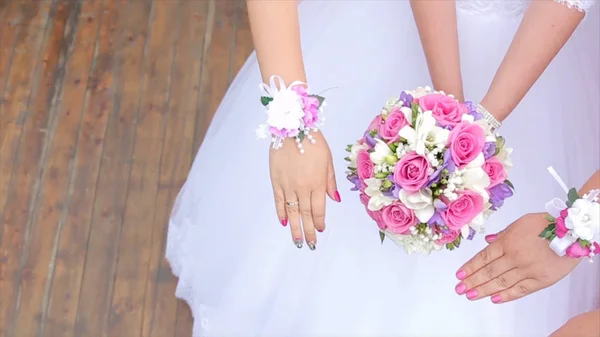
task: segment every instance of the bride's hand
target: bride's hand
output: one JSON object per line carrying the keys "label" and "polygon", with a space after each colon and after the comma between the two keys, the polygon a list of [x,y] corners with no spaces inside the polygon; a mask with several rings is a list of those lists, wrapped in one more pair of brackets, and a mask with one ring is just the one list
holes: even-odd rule
{"label": "bride's hand", "polygon": [[293,138],[285,139],[283,148],[270,151],[270,171],[274,194],[277,214],[282,225],[286,226],[289,222],[294,243],[300,249],[303,244],[303,237],[311,250],[315,249],[317,241],[315,229],[321,232],[325,229],[325,214],[326,194],[332,199],[338,202],[341,201],[337,187],[330,149],[323,135],[319,132],[311,133],[317,143],[311,144],[305,140],[305,154],[300,154]]}
{"label": "bride's hand", "polygon": [[460,295],[465,294],[468,299],[475,300],[490,296],[493,303],[502,303],[514,300],[525,296],[554,284],[571,272],[581,260],[565,256],[561,258],[549,248],[549,242],[538,236],[548,224],[544,213],[526,214],[499,233],[486,236],[486,241],[490,244],[459,269],[456,275],[461,281],[456,287],[456,292]]}

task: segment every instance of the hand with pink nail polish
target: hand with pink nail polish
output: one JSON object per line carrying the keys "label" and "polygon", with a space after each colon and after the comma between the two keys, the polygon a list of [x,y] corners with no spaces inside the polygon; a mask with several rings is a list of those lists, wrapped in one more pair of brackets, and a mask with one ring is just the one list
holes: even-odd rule
{"label": "hand with pink nail polish", "polygon": [[520,298],[552,285],[567,275],[576,267],[580,260],[567,257],[560,257],[550,249],[547,241],[539,237],[539,233],[548,225],[543,213],[525,215],[510,225],[500,233],[486,236],[486,241],[490,244],[459,269],[456,275],[461,282],[454,288],[459,295],[465,294],[469,300],[476,300],[490,296],[493,303],[503,303]]}

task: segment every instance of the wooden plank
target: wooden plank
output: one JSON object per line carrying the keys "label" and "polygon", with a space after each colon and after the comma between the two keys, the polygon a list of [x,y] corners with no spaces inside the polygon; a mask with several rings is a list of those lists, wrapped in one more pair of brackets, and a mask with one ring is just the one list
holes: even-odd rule
{"label": "wooden plank", "polygon": [[202,68],[202,76],[200,89],[202,94],[199,105],[195,134],[195,144],[194,149],[198,149],[203,139],[214,114],[216,111],[229,84],[229,80],[228,76],[231,63],[229,57],[223,57],[223,55],[230,55],[230,50],[233,31],[233,26],[236,4],[234,1],[224,1],[210,0],[208,13],[206,33],[204,43],[204,64]]}
{"label": "wooden plank", "polygon": [[[65,208],[65,201],[71,166],[79,132],[81,101],[86,90],[80,90],[79,97],[62,96],[66,64],[74,66],[76,71],[88,73],[94,42],[86,43],[82,35],[76,47],[79,53],[82,48],[85,54],[83,62],[80,58],[70,59],[70,52],[76,36],[81,8],[81,4],[71,0],[65,7],[60,7],[53,30],[49,59],[58,59],[58,67],[48,70],[54,72],[53,78],[49,78],[44,89],[50,92],[55,91],[52,107],[48,109],[46,95],[38,95],[35,100],[35,109],[51,115],[44,149],[40,160],[43,164],[40,181],[36,184],[38,189],[35,193],[37,198],[36,209],[32,214],[28,244],[23,254],[23,275],[28,275],[20,280],[20,298],[19,309],[16,315],[15,329],[17,336],[33,336],[42,330],[44,315],[44,294],[52,279],[55,238],[58,233],[59,223]],[[79,101],[79,106],[72,111],[69,105],[70,100]],[[67,102],[64,110],[61,103],[64,98]],[[74,94],[71,89],[64,94]],[[95,34],[96,27],[92,28]]]}
{"label": "wooden plank", "polygon": [[[14,314],[18,310],[20,294],[19,287],[21,274],[25,279],[34,277],[31,270],[21,270],[21,263],[27,255],[30,215],[35,209],[38,176],[43,165],[42,157],[46,133],[42,131],[47,128],[49,118],[48,109],[53,96],[54,74],[59,61],[59,51],[63,34],[64,23],[67,15],[66,6],[59,6],[54,16],[55,3],[43,2],[27,3],[24,8],[25,17],[23,29],[26,33],[23,43],[17,46],[15,61],[6,90],[8,91],[4,101],[7,116],[20,116],[18,123],[11,123],[5,135],[5,142],[0,150],[3,167],[12,169],[12,175],[6,191],[7,196],[3,215],[0,219],[2,223],[2,234],[0,248],[0,294],[3,304],[0,308],[0,331],[2,335],[13,336]],[[46,29],[51,17],[58,23]],[[19,141],[22,137],[24,143],[19,146]],[[2,179],[3,185],[9,179]],[[30,56],[39,54],[39,58]],[[2,169],[2,174],[8,172]]]}
{"label": "wooden plank", "polygon": [[230,83],[244,64],[250,54],[254,50],[248,16],[246,3],[243,1],[237,3],[235,10],[233,41],[231,49],[232,51],[229,75],[229,81]]}
{"label": "wooden plank", "polygon": [[156,337],[173,336],[176,328],[177,316],[177,300],[174,296],[177,280],[171,273],[168,264],[164,258],[165,243],[170,212],[173,201],[186,178],[190,163],[190,153],[193,147],[193,133],[195,122],[195,111],[198,101],[199,83],[202,61],[202,41],[206,24],[207,2],[195,1],[183,1],[181,11],[181,24],[175,52],[174,68],[171,77],[171,96],[169,102],[167,123],[161,161],[154,220],[152,226],[151,256],[148,271],[144,309],[144,315],[142,336]]}
{"label": "wooden plank", "polygon": [[144,79],[143,99],[136,131],[136,138],[124,218],[119,247],[119,257],[112,300],[112,311],[109,336],[140,336],[143,320],[144,300],[148,275],[148,265],[152,253],[151,244],[155,231],[151,228],[155,219],[158,185],[161,157],[163,153],[163,137],[171,115],[167,109],[173,83],[171,75],[173,63],[173,51],[179,24],[180,1],[158,1],[153,4],[156,8],[151,30],[147,60],[148,70]]}
{"label": "wooden plank", "polygon": [[[4,88],[10,69],[10,67],[16,44],[20,35],[21,22],[23,18],[21,7],[19,1],[9,1],[0,14],[0,95],[4,92]],[[2,135],[5,128],[3,126],[6,121],[4,118],[4,114],[0,111],[0,135]],[[4,3],[8,1],[0,1]]]}
{"label": "wooden plank", "polygon": [[[123,43],[119,48],[122,54],[119,65],[120,81],[116,83],[115,104],[109,116],[104,143],[97,184],[94,188],[96,196],[93,207],[86,209],[83,216],[86,221],[92,208],[90,229],[81,286],[77,296],[78,306],[73,336],[107,336],[107,324],[110,313],[110,298],[112,291],[118,240],[122,221],[123,211],[127,190],[139,100],[140,82],[144,72],[143,54],[147,43],[149,17],[154,1],[144,1],[132,0],[125,6],[120,1],[117,10],[125,15],[126,26],[123,32]],[[88,181],[81,176],[83,180],[76,182],[76,186],[90,188]],[[89,159],[81,158],[81,166],[84,167]],[[82,236],[75,234],[72,241],[78,241]],[[95,168],[89,171],[93,176]],[[104,104],[99,100],[97,104]]]}
{"label": "wooden plank", "polygon": [[[52,4],[48,2],[41,3],[26,3],[20,4],[23,17],[11,67],[12,71],[8,75],[0,104],[0,109],[2,116],[0,123],[0,178],[0,226],[2,226],[5,206],[7,202],[7,196],[15,168],[18,148],[23,126],[29,115],[27,111],[29,100],[34,86],[36,70],[40,60],[40,53]],[[0,244],[5,232],[20,230],[9,226],[0,232]],[[0,330],[3,320],[6,316],[0,312]],[[15,237],[16,242],[20,242],[19,238]],[[2,271],[0,267],[0,276]]]}
{"label": "wooden plank", "polygon": [[110,87],[117,81],[113,78],[118,60],[117,52],[122,28],[117,24],[124,20],[121,6],[115,1],[106,2],[100,1],[84,1],[82,5],[76,42],[67,72],[64,91],[65,105],[62,110],[79,116],[78,134],[73,142],[69,176],[68,187],[63,196],[65,208],[58,223],[58,235],[51,264],[55,267],[51,285],[44,294],[46,312],[42,318],[46,324],[40,336],[68,336],[73,333],[89,230],[106,124],[115,96]]}

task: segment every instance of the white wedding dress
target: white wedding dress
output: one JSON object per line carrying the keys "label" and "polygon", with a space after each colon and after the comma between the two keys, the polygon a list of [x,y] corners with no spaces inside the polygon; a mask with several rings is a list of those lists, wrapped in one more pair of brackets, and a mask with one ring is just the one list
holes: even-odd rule
{"label": "white wedding dress", "polygon": [[[324,132],[332,149],[342,203],[327,202],[327,229],[319,237],[316,251],[295,248],[288,228],[281,227],[276,216],[268,170],[268,142],[255,140],[255,127],[264,121],[264,111],[259,101],[261,80],[255,54],[251,55],[224,97],[174,208],[170,223],[166,255],[179,282],[176,295],[186,301],[194,314],[194,337],[429,337],[546,336],[574,315],[598,306],[599,261],[593,264],[584,263],[570,276],[550,288],[511,303],[495,305],[488,299],[472,302],[454,292],[456,269],[486,245],[482,235],[463,243],[459,250],[438,252],[427,256],[409,256],[390,240],[381,245],[377,229],[345,178],[345,146],[357,140],[388,97],[431,82],[408,0],[303,1],[299,7],[305,65],[312,90],[317,93],[330,87],[338,88],[327,91],[326,124]],[[568,1],[590,10],[575,34],[500,130],[513,152],[514,169],[509,173],[517,192],[487,223],[488,233],[498,232],[526,212],[543,211],[546,200],[565,194],[545,169],[551,164],[569,185],[580,186],[600,165],[600,79],[599,6],[592,6],[593,1]],[[465,95],[474,101],[482,98],[515,33],[527,3],[518,1],[459,1],[459,31]]]}

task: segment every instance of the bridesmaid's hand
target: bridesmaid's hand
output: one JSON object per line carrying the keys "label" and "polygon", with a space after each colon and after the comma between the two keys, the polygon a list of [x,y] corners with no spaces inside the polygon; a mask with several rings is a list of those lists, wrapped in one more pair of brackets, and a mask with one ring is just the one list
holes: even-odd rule
{"label": "bridesmaid's hand", "polygon": [[588,312],[572,318],[560,328],[549,337],[571,337],[575,336],[580,337],[598,337],[600,332],[600,310],[596,310],[594,311]]}
{"label": "bridesmaid's hand", "polygon": [[567,257],[560,257],[549,248],[549,242],[538,236],[548,224],[544,213],[526,214],[499,233],[486,236],[486,241],[490,244],[459,269],[457,276],[461,281],[456,287],[456,291],[459,295],[466,294],[467,299],[476,300],[492,295],[491,301],[495,303],[503,303],[523,297],[554,284],[571,272],[581,260]]}
{"label": "bridesmaid's hand", "polygon": [[311,250],[315,249],[317,241],[315,229],[321,232],[325,229],[325,214],[326,194],[332,199],[338,202],[342,201],[337,188],[331,153],[328,144],[320,132],[311,133],[317,143],[312,144],[305,140],[304,145],[305,153],[301,154],[292,138],[285,139],[283,147],[276,150],[270,149],[270,171],[274,194],[277,214],[282,225],[286,226],[289,221],[294,244],[300,249],[303,244],[303,237]]}

